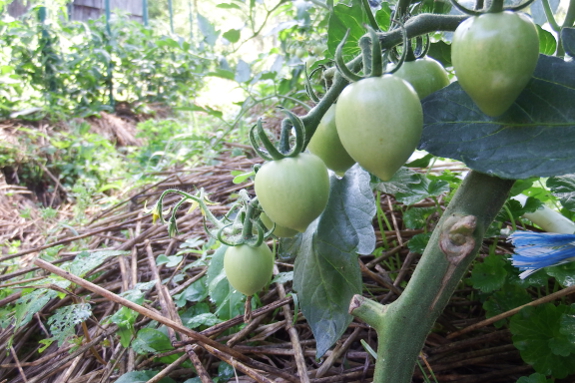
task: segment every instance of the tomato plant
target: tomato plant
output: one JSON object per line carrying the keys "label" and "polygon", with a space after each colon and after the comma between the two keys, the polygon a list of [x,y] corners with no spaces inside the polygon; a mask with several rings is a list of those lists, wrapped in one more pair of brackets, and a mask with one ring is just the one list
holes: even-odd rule
{"label": "tomato plant", "polygon": [[363,167],[383,180],[389,180],[395,173],[407,160],[416,148],[421,135],[423,124],[423,116],[421,104],[414,88],[402,79],[393,75],[386,75],[379,77],[370,77],[348,85],[342,92],[336,105],[336,125],[339,136],[344,147],[351,157]]}
{"label": "tomato plant", "polygon": [[517,13],[507,11],[496,13],[489,13],[469,18],[458,26],[453,36],[452,47],[452,63],[460,85],[484,113],[490,116],[497,116],[502,114],[510,107],[527,84],[531,78],[536,66],[539,53],[539,41],[537,31],[534,24],[527,16]]}
{"label": "tomato plant", "polygon": [[248,245],[232,246],[227,249],[224,258],[224,270],[229,281],[233,288],[246,295],[251,296],[269,283],[273,271],[274,257],[267,244],[263,243],[259,246],[255,247]]}
{"label": "tomato plant", "polygon": [[446,71],[440,63],[429,57],[425,57],[412,61],[405,61],[396,73],[394,75],[403,79],[410,83],[414,88],[421,100],[430,94],[449,85],[450,82]]}
{"label": "tomato plant", "polygon": [[342,144],[338,134],[335,122],[335,107],[333,104],[322,118],[317,128],[308,145],[309,151],[322,159],[328,168],[332,170],[339,175],[343,175],[355,162],[346,151]]}
{"label": "tomato plant", "polygon": [[255,192],[264,211],[272,221],[281,226],[303,232],[311,222],[319,216],[326,206],[329,194],[329,179],[327,169],[323,161],[314,154],[306,153],[301,153],[296,156],[268,162],[263,165],[257,173],[254,182]]}

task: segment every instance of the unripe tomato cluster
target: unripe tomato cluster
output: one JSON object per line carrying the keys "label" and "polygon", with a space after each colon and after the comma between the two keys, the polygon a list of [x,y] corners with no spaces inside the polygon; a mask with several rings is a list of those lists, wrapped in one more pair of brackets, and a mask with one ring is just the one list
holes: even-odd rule
{"label": "unripe tomato cluster", "polygon": [[[305,230],[323,211],[328,201],[330,187],[328,167],[341,177],[355,162],[384,181],[388,181],[409,158],[419,143],[423,126],[423,112],[420,100],[450,83],[445,69],[438,62],[430,58],[422,58],[403,63],[396,74],[368,77],[350,84],[342,91],[337,102],[324,115],[309,143],[309,153],[302,153],[265,163],[257,173],[254,181],[256,194],[263,211],[261,221],[269,230],[275,225],[273,234],[279,237],[291,237]],[[508,110],[528,83],[535,69],[539,50],[539,42],[536,28],[532,21],[523,15],[505,11],[474,16],[461,23],[454,33],[452,45],[452,60],[455,73],[461,86],[469,95],[482,112],[490,116],[498,116]],[[274,259],[270,250],[265,243],[257,247],[245,245],[231,247],[226,251],[224,265],[227,277],[234,288],[247,295],[252,295],[266,285],[271,277]]]}

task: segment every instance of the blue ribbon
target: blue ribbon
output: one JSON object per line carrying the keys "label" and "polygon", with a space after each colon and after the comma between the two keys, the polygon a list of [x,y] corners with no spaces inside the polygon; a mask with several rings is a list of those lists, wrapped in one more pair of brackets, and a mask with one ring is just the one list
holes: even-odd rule
{"label": "blue ribbon", "polygon": [[575,261],[575,234],[540,233],[527,231],[519,231],[512,234],[509,239],[515,248],[515,253],[512,257],[512,264],[523,272],[518,276],[523,279],[545,267],[559,265],[570,262]]}

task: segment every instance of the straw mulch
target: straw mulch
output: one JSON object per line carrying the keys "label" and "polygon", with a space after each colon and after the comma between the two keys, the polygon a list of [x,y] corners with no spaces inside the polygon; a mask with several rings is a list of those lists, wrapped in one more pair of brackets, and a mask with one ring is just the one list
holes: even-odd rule
{"label": "straw mulch", "polygon": [[[258,159],[222,156],[218,165],[200,167],[186,171],[166,172],[163,180],[140,191],[124,202],[95,216],[89,224],[74,233],[67,229],[56,230],[57,221],[46,227],[38,215],[23,219],[18,212],[29,203],[29,191],[17,186],[0,183],[0,244],[18,238],[23,242],[19,253],[9,255],[5,250],[0,256],[1,262],[18,261],[21,268],[8,272],[6,267],[0,274],[0,288],[30,283],[49,273],[32,262],[44,250],[63,244],[54,266],[72,259],[80,252],[69,249],[127,250],[128,255],[111,258],[91,273],[97,275],[93,283],[105,290],[97,294],[78,286],[73,292],[78,296],[90,295],[94,315],[85,322],[87,336],[80,345],[52,343],[43,353],[38,353],[39,340],[49,337],[45,322],[56,308],[73,303],[73,296],[52,300],[26,326],[16,329],[10,327],[0,331],[0,366],[0,383],[55,383],[112,382],[126,372],[138,370],[161,370],[157,378],[168,376],[181,383],[197,374],[181,365],[189,359],[205,383],[218,376],[218,367],[222,360],[234,366],[238,376],[230,382],[370,382],[373,371],[373,361],[360,342],[362,338],[375,349],[377,341],[374,331],[355,319],[343,337],[321,360],[316,360],[314,338],[302,315],[294,311],[294,304],[289,296],[290,283],[272,285],[261,296],[261,305],[253,313],[251,323],[234,333],[226,331],[242,323],[243,317],[237,317],[204,330],[199,335],[178,326],[178,315],[172,298],[206,273],[205,265],[186,269],[187,279],[155,286],[146,296],[146,315],[140,315],[135,326],[136,331],[149,324],[152,318],[166,318],[176,323],[168,332],[176,349],[160,356],[184,352],[183,356],[167,366],[156,362],[157,355],[138,355],[120,345],[115,324],[100,324],[121,307],[110,293],[118,294],[131,288],[137,283],[153,280],[168,280],[197,259],[190,254],[178,267],[156,266],[155,258],[161,254],[172,255],[185,240],[194,237],[205,238],[202,219],[198,211],[180,214],[178,236],[170,238],[164,225],[153,223],[148,211],[163,190],[173,188],[189,191],[204,188],[212,201],[220,203],[211,207],[216,216],[223,214],[240,188],[251,188],[249,182],[238,186],[232,183],[231,170],[250,170]],[[514,382],[521,376],[528,375],[534,371],[522,362],[518,351],[513,347],[509,330],[486,325],[461,336],[453,336],[454,332],[485,319],[480,302],[468,300],[470,289],[463,286],[454,296],[427,340],[420,361],[427,374],[430,367],[438,382]],[[361,256],[364,280],[370,291],[381,291],[380,301],[391,302],[401,293],[401,283],[408,280],[420,256],[408,251],[406,244],[418,231],[404,229],[400,210],[391,196],[383,196],[381,205],[394,229],[377,233],[378,246],[383,246],[383,236],[393,245],[376,261],[373,256]],[[380,261],[384,258],[398,256],[402,264],[398,278],[392,281]],[[19,299],[20,291],[0,300],[0,310]],[[421,369],[415,369],[413,382],[423,382]],[[172,206],[177,197],[167,197],[165,206]],[[281,263],[280,270],[290,271],[290,264]],[[421,201],[418,205],[431,207],[432,201]],[[510,252],[506,248],[498,247],[500,253]],[[85,335],[81,325],[76,335]],[[6,348],[12,335],[13,346]]]}

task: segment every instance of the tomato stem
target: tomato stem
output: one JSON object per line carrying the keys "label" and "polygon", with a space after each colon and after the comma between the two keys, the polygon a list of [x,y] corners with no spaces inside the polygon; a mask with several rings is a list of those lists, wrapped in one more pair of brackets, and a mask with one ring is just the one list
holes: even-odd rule
{"label": "tomato stem", "polygon": [[487,12],[490,13],[499,13],[503,11],[504,0],[493,0]]}
{"label": "tomato stem", "polygon": [[362,319],[376,330],[379,341],[373,383],[410,383],[417,359],[426,338],[481,246],[484,233],[505,202],[514,181],[502,179],[471,171],[461,185],[438,223],[409,283],[398,299],[385,306],[359,295],[354,297],[350,306],[350,313]]}
{"label": "tomato stem", "polygon": [[382,56],[381,45],[379,39],[379,37],[373,28],[369,27],[368,28],[371,40],[371,64],[370,77],[381,77],[383,70],[382,65]]}

